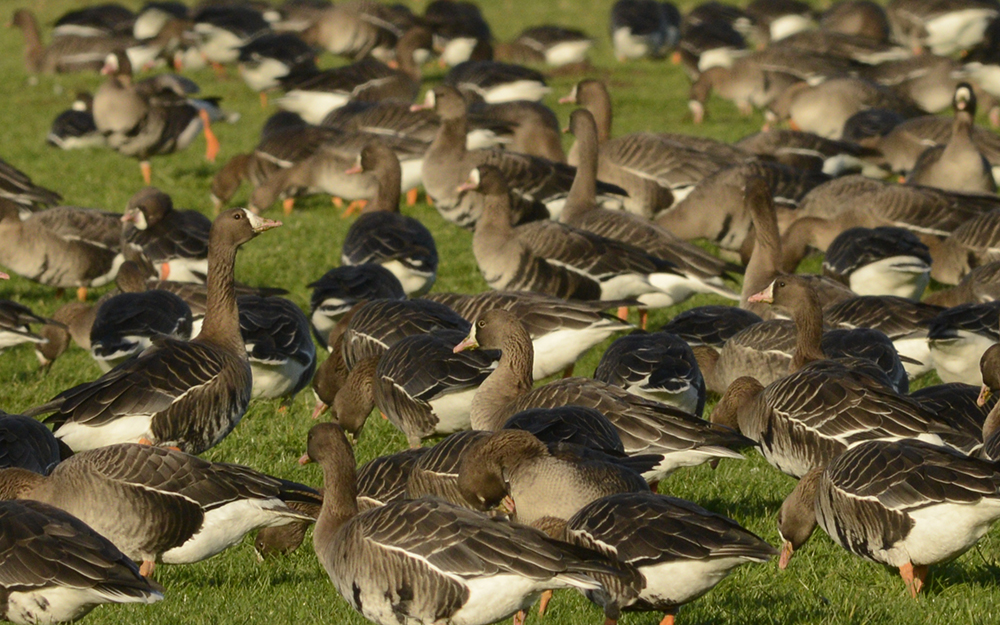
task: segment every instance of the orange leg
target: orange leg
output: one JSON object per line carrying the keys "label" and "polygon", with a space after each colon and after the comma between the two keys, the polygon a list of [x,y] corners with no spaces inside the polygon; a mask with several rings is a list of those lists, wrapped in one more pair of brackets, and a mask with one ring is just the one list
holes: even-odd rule
{"label": "orange leg", "polygon": [[82,287],[82,286],[77,289],[77,297],[80,302],[85,302],[87,297],[87,291],[88,293],[87,287]]}
{"label": "orange leg", "polygon": [[639,316],[640,328],[645,331],[647,327],[648,317],[648,310],[639,308]]}
{"label": "orange leg", "polygon": [[607,618],[606,619],[603,625],[617,625],[617,621],[615,619]]}
{"label": "orange leg", "polygon": [[226,68],[223,64],[216,62],[210,62],[210,64],[215,73],[217,78],[222,79],[227,78],[227,72]]}
{"label": "orange leg", "polygon": [[219,141],[212,131],[208,112],[200,109],[199,114],[203,124],[203,130],[206,141],[206,159],[210,162],[214,163],[219,152],[220,148]]}
{"label": "orange leg", "polygon": [[282,206],[283,210],[283,214],[288,215],[292,213],[295,201],[295,198],[287,198],[283,201]]}
{"label": "orange leg", "polygon": [[379,413],[382,419],[384,420],[388,420],[388,416],[382,411],[380,409]]}
{"label": "orange leg", "polygon": [[144,437],[139,437],[141,438],[137,440],[138,444],[152,446],[155,444],[150,440]]}
{"label": "orange leg", "polygon": [[432,197],[426,194],[425,198],[428,205],[433,207],[434,206],[434,202]]}
{"label": "orange leg", "polygon": [[662,620],[661,619],[660,625],[674,625],[674,614],[666,614]]}
{"label": "orange leg", "polygon": [[167,281],[170,274],[170,268],[169,263],[162,263],[160,267],[160,280]]}
{"label": "orange leg", "polygon": [[367,200],[357,200],[351,202],[344,211],[341,216],[342,219],[345,219],[356,214],[360,213],[364,209],[367,204]]}
{"label": "orange leg", "polygon": [[149,161],[141,161],[140,164],[140,168],[143,178],[145,184],[147,185],[151,184],[151,165]]}
{"label": "orange leg", "polygon": [[539,617],[544,617],[547,607],[552,598],[553,594],[553,590],[550,589],[543,592],[540,598],[539,609],[538,613]]}
{"label": "orange leg", "polygon": [[268,97],[267,93],[262,91],[259,95],[260,95],[260,99],[261,107],[262,109],[266,109],[268,104]]}
{"label": "orange leg", "polygon": [[407,206],[412,206],[416,204],[418,199],[418,188],[414,188],[407,191],[406,196],[406,200]]}
{"label": "orange leg", "polygon": [[140,570],[140,575],[147,578],[151,577],[155,567],[155,562],[146,560],[141,563]]}
{"label": "orange leg", "polygon": [[916,599],[919,592],[925,585],[925,581],[929,568],[927,565],[914,566],[912,563],[907,563],[899,567],[900,574],[904,581],[912,597]]}
{"label": "orange leg", "polygon": [[623,321],[628,321],[628,308],[624,306],[618,308],[617,316]]}
{"label": "orange leg", "polygon": [[682,59],[681,54],[679,51],[675,51],[670,57],[671,63],[675,65],[680,64]]}
{"label": "orange leg", "polygon": [[343,207],[343,202],[342,198],[336,196],[332,196],[334,197],[331,197],[331,201],[334,206],[339,209]]}

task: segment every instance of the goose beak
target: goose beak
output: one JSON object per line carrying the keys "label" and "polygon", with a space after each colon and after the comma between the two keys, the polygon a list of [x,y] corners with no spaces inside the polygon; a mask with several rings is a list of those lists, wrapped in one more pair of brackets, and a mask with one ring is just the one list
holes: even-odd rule
{"label": "goose beak", "polygon": [[254,233],[258,234],[267,230],[268,230],[282,226],[282,222],[260,217],[246,209],[246,213]]}
{"label": "goose beak", "polygon": [[571,93],[558,99],[558,104],[571,104],[575,103],[576,99],[575,93]]}
{"label": "goose beak", "polygon": [[456,187],[456,191],[459,193],[477,189],[477,184],[470,180]]}
{"label": "goose beak", "polygon": [[989,399],[991,397],[992,393],[989,387],[985,383],[981,389],[980,393],[977,400],[977,405],[981,407],[985,405]]}
{"label": "goose beak", "polygon": [[344,174],[349,175],[356,175],[362,173],[363,169],[361,165],[358,164],[344,171]]}
{"label": "goose beak", "polygon": [[453,349],[453,353],[459,353],[468,349],[474,349],[480,347],[475,336],[475,327],[470,332],[470,334],[457,345]]}
{"label": "goose beak", "polygon": [[310,463],[313,462],[307,451],[307,453],[303,454],[298,460],[299,465],[305,465]]}
{"label": "goose beak", "polygon": [[769,304],[773,303],[773,282],[765,289],[752,295],[748,299],[749,302],[756,303],[760,302]]}
{"label": "goose beak", "polygon": [[3,272],[0,272],[0,279],[4,280],[8,280],[10,279],[9,275]]}
{"label": "goose beak", "polygon": [[785,541],[782,546],[780,553],[778,567],[779,565],[779,570],[785,570],[794,554],[794,549],[790,541]]}
{"label": "goose beak", "polygon": [[319,418],[329,407],[328,405],[321,401],[317,401],[312,414],[312,417],[314,420]]}
{"label": "goose beak", "polygon": [[123,223],[135,222],[135,217],[134,212],[128,211],[121,216],[120,221]]}

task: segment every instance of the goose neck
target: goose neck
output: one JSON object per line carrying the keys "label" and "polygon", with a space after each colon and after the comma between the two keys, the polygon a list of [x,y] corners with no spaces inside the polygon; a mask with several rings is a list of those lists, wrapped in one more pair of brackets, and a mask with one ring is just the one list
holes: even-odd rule
{"label": "goose neck", "polygon": [[589,119],[575,126],[578,150],[578,163],[576,173],[564,207],[564,220],[571,221],[596,207],[596,184],[598,164],[598,144],[597,133],[594,122]]}
{"label": "goose neck", "polygon": [[401,171],[398,165],[394,167],[390,165],[382,167],[375,170],[376,188],[375,197],[362,209],[362,214],[376,212],[399,212],[399,208],[401,192]]}
{"label": "goose neck", "polygon": [[197,338],[200,341],[212,343],[246,360],[245,346],[240,331],[239,316],[234,283],[235,262],[238,247],[211,236],[209,244],[208,269],[206,284],[206,310],[201,332]]}
{"label": "goose neck", "polygon": [[523,328],[518,328],[506,336],[501,343],[501,356],[497,368],[490,374],[477,391],[471,409],[471,420],[473,429],[496,431],[501,428],[507,416],[506,406],[522,395],[530,391],[533,384],[532,374],[533,366],[533,347],[529,336]]}
{"label": "goose neck", "polygon": [[796,330],[796,345],[790,371],[794,372],[810,362],[826,359],[821,346],[823,327],[822,310],[818,296],[811,288],[805,299],[793,312],[792,317]]}

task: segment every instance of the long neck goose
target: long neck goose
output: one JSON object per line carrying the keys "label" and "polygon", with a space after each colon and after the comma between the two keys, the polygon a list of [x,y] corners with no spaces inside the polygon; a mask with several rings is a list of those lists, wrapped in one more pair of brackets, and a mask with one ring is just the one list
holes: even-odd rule
{"label": "long neck goose", "polygon": [[458,483],[460,491],[473,506],[482,511],[492,510],[508,495],[512,500],[516,522],[531,525],[546,517],[567,520],[584,506],[599,498],[616,493],[649,491],[649,486],[637,472],[610,456],[565,445],[549,447],[528,431],[504,429],[493,433],[467,449],[460,465]]}
{"label": "long neck goose", "polygon": [[[466,139],[468,129],[467,106],[458,90],[445,84],[428,91],[423,105],[414,105],[419,108],[431,108],[440,116],[441,124],[426,154],[422,168],[423,182],[436,207],[445,219],[464,227],[472,227],[482,210],[482,198],[459,190],[474,168],[481,165],[490,165],[500,168],[508,182],[517,223],[558,215],[572,184],[574,169],[567,165],[532,156],[497,150],[467,150]],[[600,203],[620,206],[623,198],[618,187],[599,182],[597,186]]]}
{"label": "long neck goose", "polygon": [[666,405],[644,399],[617,387],[587,378],[567,378],[532,390],[531,371],[532,345],[524,326],[508,311],[492,310],[481,316],[474,325],[468,337],[454,349],[458,350],[473,347],[501,350],[501,359],[496,369],[481,386],[473,402],[471,415],[472,425],[475,429],[498,430],[511,415],[530,408],[546,408],[575,405],[594,408],[603,413],[617,428],[627,454],[654,454],[660,457],[657,467],[644,475],[649,479],[657,479],[682,466],[692,466],[719,457],[737,458],[741,455],[729,448],[742,446],[746,441],[727,428],[714,428],[690,414]]}
{"label": "long neck goose", "polygon": [[512,226],[509,196],[501,171],[488,165],[473,169],[467,186],[482,196],[483,210],[473,235],[473,252],[488,284],[495,289],[528,290],[569,298],[604,300],[634,298],[647,307],[662,307],[674,304],[672,289],[679,273],[669,261],[655,257],[636,247],[548,220]]}
{"label": "long neck goose", "polygon": [[332,268],[307,286],[313,290],[310,299],[310,319],[317,340],[322,347],[329,348],[327,338],[333,328],[345,313],[361,301],[379,299],[402,300],[406,298],[402,285],[392,272],[377,263]]}
{"label": "long neck goose", "polygon": [[135,47],[140,42],[126,34],[109,34],[105,36],[85,36],[78,33],[61,34],[57,32],[48,46],[44,46],[41,40],[38,23],[34,14],[29,9],[19,9],[14,13],[11,23],[22,31],[25,43],[25,66],[30,73],[57,73],[100,70],[106,56],[119,50],[124,51]]}
{"label": "long neck goose", "polygon": [[[358,514],[354,455],[343,433],[334,424],[319,424],[310,431],[307,457],[320,463],[324,472],[324,502],[313,538],[317,556],[337,590],[353,608],[380,625],[396,624],[400,617],[413,624],[449,622],[483,625],[503,619],[530,605],[544,590],[573,586],[582,590],[600,588],[591,574],[609,571],[608,560],[590,551],[574,553],[572,549],[535,530],[490,519],[439,500],[427,498],[393,503]],[[413,590],[402,595],[396,590],[401,582]]]}
{"label": "long neck goose", "polygon": [[980,303],[1000,299],[1000,261],[995,261],[980,266],[973,269],[963,277],[957,286],[937,291],[925,298],[925,303],[935,305],[949,307],[967,303]]}
{"label": "long neck goose", "polygon": [[455,505],[472,508],[472,504],[462,494],[458,487],[459,468],[466,451],[478,441],[487,438],[491,433],[477,430],[470,430],[449,435],[422,454],[411,470],[407,481],[405,499],[417,499],[423,497],[436,497]]}
{"label": "long neck goose", "polygon": [[82,384],[65,391],[49,402],[30,411],[33,415],[55,413],[47,420],[55,426],[54,433],[74,450],[84,450],[118,442],[138,442],[141,438],[158,445],[176,446],[188,452],[199,453],[217,444],[241,419],[249,402],[252,388],[252,377],[239,327],[239,318],[233,281],[236,254],[239,246],[280,223],[260,218],[244,209],[232,209],[221,214],[213,224],[209,247],[208,304],[201,332],[190,342],[166,340],[134,359],[127,361],[95,381]]}
{"label": "long neck goose", "polygon": [[151,167],[149,160],[153,155],[167,154],[187,147],[200,132],[204,131],[206,142],[206,159],[213,162],[219,150],[219,143],[210,128],[209,107],[206,102],[189,100],[186,95],[197,86],[176,76],[162,75],[133,83],[131,63],[124,53],[116,52],[109,55],[101,72],[109,76],[94,94],[93,112],[96,126],[107,138],[110,146],[124,155],[139,159],[141,172],[146,185],[151,183]]}
{"label": "long neck goose", "polygon": [[955,90],[954,100],[955,118],[951,137],[945,145],[932,147],[920,155],[906,180],[908,184],[929,186],[957,191],[995,193],[997,186],[992,174],[990,164],[974,144],[971,133],[976,111],[976,99],[971,86],[967,83],[960,83]]}
{"label": "long neck goose", "polygon": [[306,486],[272,477],[240,465],[209,462],[182,452],[139,444],[120,444],[78,453],[63,461],[47,477],[16,469],[0,470],[0,489],[5,499],[33,499],[56,506],[78,517],[110,540],[130,558],[143,562],[143,574],[150,574],[156,561],[173,564],[198,562],[213,556],[241,541],[248,532],[259,528],[314,518],[289,508],[288,501],[318,504],[320,497],[316,491]]}
{"label": "long neck goose", "polygon": [[357,173],[370,172],[376,180],[375,197],[365,206],[360,217],[349,228],[342,247],[341,261],[343,265],[380,264],[390,270],[398,279],[407,295],[418,297],[429,291],[435,282],[438,263],[438,255],[433,236],[417,219],[399,214],[401,172],[398,158],[387,145],[378,141],[368,145],[361,151],[358,164],[350,170]]}
{"label": "long neck goose", "polygon": [[25,343],[44,344],[47,339],[31,330],[30,324],[49,324],[53,321],[36,315],[30,308],[22,304],[6,299],[0,299],[0,352],[14,346]]}
{"label": "long neck goose", "polygon": [[313,394],[316,400],[312,415],[315,420],[332,406],[340,390],[344,385],[350,372],[345,361],[343,350],[344,336],[354,314],[364,303],[359,303],[347,311],[332,328],[324,340],[330,352],[330,356],[317,367],[313,378],[312,385]]}
{"label": "long neck goose", "polygon": [[681,35],[681,17],[675,6],[669,3],[656,2],[652,0],[618,0],[611,9],[609,26],[615,55],[619,62],[647,57],[654,58],[662,58],[668,50],[675,46]]}
{"label": "long neck goose", "polygon": [[998,320],[1000,320],[1000,300],[979,304],[964,304],[943,311],[928,322],[928,341],[931,361],[936,369],[939,378],[944,382],[961,382],[980,385],[982,379],[978,364],[983,353],[998,341]]}
{"label": "long neck goose", "polygon": [[544,63],[556,69],[569,65],[578,66],[586,66],[588,52],[595,42],[581,30],[552,25],[544,25],[526,28],[508,46],[500,45],[495,51],[498,60],[533,63]]}
{"label": "long neck goose", "polygon": [[11,201],[27,210],[32,210],[36,207],[48,207],[58,204],[62,199],[60,194],[34,183],[29,176],[4,160],[0,159],[0,198]]}
{"label": "long neck goose", "polygon": [[873,229],[853,228],[844,231],[831,242],[825,253],[823,263],[823,274],[848,285],[858,295],[887,295],[919,300],[929,282],[931,269],[931,257],[928,249],[915,234],[905,229],[893,227],[881,227]]}
{"label": "long neck goose", "polygon": [[0,614],[3,619],[20,625],[68,622],[81,618],[98,605],[106,603],[141,603],[150,604],[163,599],[163,588],[140,575],[137,566],[107,539],[77,518],[55,507],[34,501],[0,501],[0,526],[3,538],[0,542],[2,557],[0,590],[5,598]]}
{"label": "long neck goose", "polygon": [[559,220],[568,225],[604,237],[620,241],[641,249],[654,256],[673,262],[684,275],[670,291],[675,304],[691,294],[699,292],[712,292],[734,300],[737,295],[724,285],[722,278],[735,268],[692,244],[680,239],[668,231],[636,215],[623,211],[615,211],[598,207],[595,198],[596,181],[598,173],[598,133],[593,116],[587,109],[580,109],[571,113],[569,129],[577,139],[579,161],[577,173]]}
{"label": "long neck goose", "polygon": [[663,332],[649,334],[637,332],[616,340],[604,353],[594,372],[595,379],[623,388],[641,397],[668,404],[695,415],[701,416],[705,400],[705,382],[691,347],[682,339],[674,335]]}
{"label": "long neck goose", "polygon": [[122,237],[125,245],[140,251],[145,258],[158,269],[160,279],[187,282],[204,282],[207,272],[209,241],[212,223],[207,217],[194,210],[179,211],[175,209],[170,196],[154,187],[145,187],[131,198],[121,219],[123,223]]}
{"label": "long neck goose", "polygon": [[433,293],[427,298],[450,307],[471,323],[488,310],[499,308],[512,311],[524,325],[532,339],[534,353],[532,378],[538,380],[557,373],[569,371],[584,353],[613,334],[631,328],[629,324],[605,312],[614,302],[590,302],[578,300],[568,300],[531,292],[499,291],[487,291],[476,295],[449,293]]}
{"label": "long neck goose", "polygon": [[825,469],[817,468],[802,479],[782,507],[778,522],[784,543],[779,564],[783,568],[819,523],[833,541],[857,556],[898,569],[911,595],[915,598],[924,585],[929,566],[952,559],[972,547],[1000,516],[1000,475],[993,464],[919,441],[869,441],[851,448],[834,460]]}
{"label": "long neck goose", "polygon": [[[587,597],[603,608],[607,625],[615,625],[622,611],[658,611],[665,614],[660,625],[673,625],[675,615],[681,606],[705,594],[741,564],[767,561],[778,552],[768,543],[733,520],[681,499],[645,492],[610,494],[585,506],[564,524],[556,524],[555,537],[579,546],[600,550],[614,558],[621,566],[635,569],[637,577],[600,578],[605,588],[601,591],[586,593]],[[684,578],[685,584],[676,583]]]}
{"label": "long neck goose", "polygon": [[97,210],[64,206],[37,212],[22,221],[17,206],[6,199],[0,200],[0,266],[36,282],[58,288],[82,288],[105,285],[113,279],[123,259],[120,252],[118,215]]}
{"label": "long neck goose", "polygon": [[62,452],[58,441],[44,425],[32,418],[21,415],[8,414],[0,410],[0,468],[20,468],[44,475],[49,473],[62,459]]}
{"label": "long neck goose", "polygon": [[957,228],[947,239],[931,246],[931,254],[933,261],[931,268],[931,277],[945,284],[957,284],[975,267],[1000,260],[997,248],[1000,243],[1000,209],[995,209],[968,220]]}
{"label": "long neck goose", "polygon": [[299,307],[288,299],[277,297],[268,297],[252,294],[244,294],[237,298],[240,322],[240,331],[252,373],[253,383],[251,397],[256,398],[284,398],[285,406],[294,400],[295,395],[309,384],[316,369],[316,349],[312,339],[308,319]]}

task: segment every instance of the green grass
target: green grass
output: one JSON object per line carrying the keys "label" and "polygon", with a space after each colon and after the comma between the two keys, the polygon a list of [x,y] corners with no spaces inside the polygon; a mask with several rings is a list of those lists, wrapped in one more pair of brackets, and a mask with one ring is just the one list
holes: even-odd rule
{"label": "green grass", "polygon": [[[929,587],[917,602],[908,598],[898,574],[845,553],[819,531],[784,573],[774,564],[744,567],[706,596],[681,610],[680,623],[995,623],[1000,621],[997,556],[1000,532],[994,530],[971,552],[932,571]],[[214,559],[191,566],[158,566],[155,578],[167,588],[166,600],[152,607],[103,607],[88,617],[88,623],[365,623],[335,592],[315,558],[309,541],[291,556],[258,563],[248,540]],[[142,185],[136,162],[107,151],[63,152],[45,146],[43,138],[53,117],[68,106],[76,90],[97,88],[101,78],[94,75],[42,76],[31,86],[21,63],[21,36],[12,30],[0,35],[0,71],[5,89],[0,99],[0,119],[4,120],[0,155],[30,174],[36,182],[62,192],[67,203],[119,211]],[[615,106],[615,133],[654,130],[699,134],[732,141],[761,128],[761,115],[743,119],[729,102],[711,100],[707,124],[694,127],[686,110],[688,82],[678,67],[658,62],[637,62],[622,66],[612,60],[606,34],[606,20],[612,0],[498,0],[482,7],[498,38],[510,38],[526,25],[553,22],[579,26],[597,38],[594,75],[609,81]],[[300,201],[284,226],[246,245],[238,258],[237,278],[247,283],[283,286],[300,307],[309,305],[306,284],[337,264],[346,225],[323,198]],[[769,466],[754,452],[744,461],[725,461],[715,472],[707,467],[680,471],[661,485],[661,492],[683,497],[732,517],[777,545],[776,511],[794,482]],[[256,96],[237,78],[217,82],[208,71],[192,74],[207,95],[222,96],[225,107],[243,114],[239,124],[216,126],[223,148],[217,165],[205,163],[200,140],[185,152],[154,160],[154,184],[172,195],[176,205],[211,213],[209,182],[220,163],[255,146],[263,120],[275,109],[261,110]],[[242,463],[279,476],[318,486],[322,478],[316,466],[297,466],[310,425],[311,394],[303,392],[286,414],[279,414],[277,401],[255,401],[237,430],[205,456],[212,460]],[[84,351],[72,349],[42,376],[31,350],[23,346],[0,356],[0,408],[13,412],[41,403],[67,387],[99,376],[98,367]],[[442,261],[436,291],[478,292],[486,288],[470,254],[470,235],[444,222],[432,208],[420,206],[408,211],[426,223],[437,239]],[[550,625],[601,623],[600,611],[575,594],[561,592],[544,620]],[[359,462],[406,447],[403,436],[382,419],[373,419],[356,450]],[[50,289],[16,278],[0,286],[0,296],[23,302],[48,315],[63,303]],[[71,0],[16,1],[3,3],[4,12],[23,6],[37,10],[44,25],[78,3]],[[683,308],[722,301],[703,295],[673,309],[652,312],[650,322],[655,329]],[[565,120],[571,108],[555,103],[572,86],[573,78],[557,78],[547,103]],[[591,374],[603,349],[599,346],[587,355],[576,370],[582,375]],[[626,614],[624,624],[658,623],[658,614]],[[807,261],[805,270],[818,271],[818,259]],[[233,201],[246,201],[246,187]],[[411,5],[421,12],[426,0]]]}

